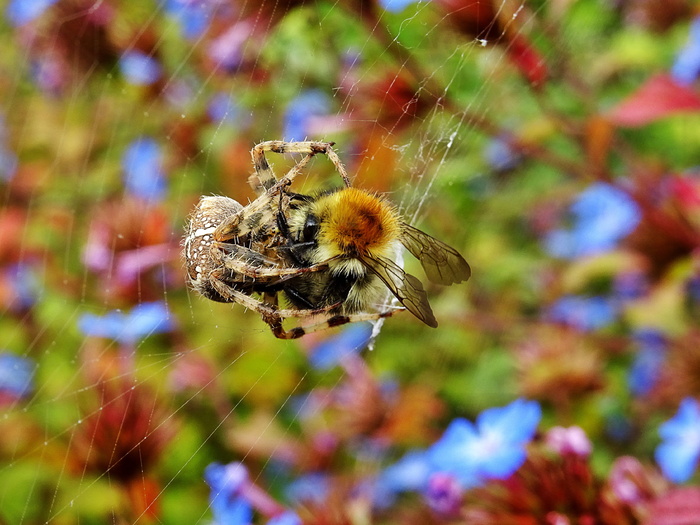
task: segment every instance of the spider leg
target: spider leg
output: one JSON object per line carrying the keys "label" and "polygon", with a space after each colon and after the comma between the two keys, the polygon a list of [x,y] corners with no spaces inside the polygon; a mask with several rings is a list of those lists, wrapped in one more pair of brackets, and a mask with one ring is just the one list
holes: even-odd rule
{"label": "spider leg", "polygon": [[269,323],[275,336],[281,339],[295,339],[310,333],[344,325],[350,323],[369,321],[373,321],[392,316],[396,312],[405,309],[400,307],[399,309],[373,313],[361,313],[349,315],[338,315],[328,316],[324,319],[306,326],[297,326],[284,331],[280,325],[281,332],[277,327]]}
{"label": "spider leg", "polygon": [[[224,223],[220,224],[215,233],[215,238],[220,241],[227,241],[247,234],[276,221],[272,221],[280,211],[288,208],[289,198],[286,189],[316,154],[326,154],[340,174],[346,186],[351,186],[348,174],[338,156],[332,148],[333,143],[307,141],[301,142],[268,141],[256,145],[251,152],[253,160],[255,171],[249,182],[260,196]],[[278,181],[265,156],[266,151],[278,153],[304,153],[307,154]],[[280,195],[280,202],[276,211],[273,199]]]}
{"label": "spider leg", "polygon": [[259,233],[265,234],[264,229],[275,224],[275,212],[270,206],[269,199],[265,194],[245,207],[239,212],[220,223],[212,233],[215,240],[221,242],[228,242],[238,238]]}
{"label": "spider leg", "polygon": [[[350,181],[347,173],[339,157],[332,148],[334,143],[320,142],[311,141],[301,142],[267,141],[256,145],[251,152],[256,174],[258,180],[253,185],[254,189],[258,187],[258,191],[266,190],[268,191],[275,186],[278,182],[265,156],[266,151],[278,153],[306,153],[308,159],[319,153],[327,155],[343,179],[347,187],[351,186]],[[290,180],[299,173],[297,168],[301,162],[284,177]]]}
{"label": "spider leg", "polygon": [[239,244],[225,243],[213,241],[210,250],[211,257],[220,265],[237,271],[240,273],[247,274],[242,267],[243,265],[259,269],[268,268],[279,268],[278,264],[276,260],[248,247]]}
{"label": "spider leg", "polygon": [[339,157],[335,151],[329,147],[326,153],[327,156],[341,176],[344,182],[346,187],[351,187],[351,182],[346,170]]}
{"label": "spider leg", "polygon": [[[255,232],[272,224],[276,225],[276,218],[280,210],[288,207],[289,198],[286,194],[286,189],[299,174],[313,157],[314,153],[310,153],[300,160],[283,178],[277,181],[268,165],[269,175],[274,183],[270,188],[265,188],[265,192],[237,213],[218,226],[214,234],[216,240],[225,242]],[[281,203],[276,203],[275,199],[280,194]],[[256,183],[251,181],[255,189],[259,183],[263,187],[260,182]]]}
{"label": "spider leg", "polygon": [[225,268],[254,279],[260,278],[281,277],[287,277],[294,276],[306,273],[326,270],[328,266],[326,262],[319,264],[306,267],[283,267],[277,266],[273,260],[249,248],[239,245],[227,243],[218,243],[214,242],[212,253],[221,252],[225,252],[225,256],[217,256],[217,258]]}

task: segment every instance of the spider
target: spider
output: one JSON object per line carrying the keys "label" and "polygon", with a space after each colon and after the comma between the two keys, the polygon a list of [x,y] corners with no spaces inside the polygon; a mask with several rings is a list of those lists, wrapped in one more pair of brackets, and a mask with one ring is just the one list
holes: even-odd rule
{"label": "spider", "polygon": [[[402,246],[419,259],[429,279],[434,282],[447,285],[467,280],[471,273],[469,265],[456,250],[404,222],[393,205],[381,196],[352,187],[348,175],[331,142],[296,142],[268,141],[256,145],[251,152],[256,171],[249,181],[259,197],[245,207],[229,197],[203,196],[191,215],[183,245],[189,282],[194,289],[211,300],[238,303],[259,313],[278,338],[293,339],[314,331],[347,323],[381,319],[392,315],[396,309],[375,311],[390,291],[404,307],[430,327],[438,326],[421,283],[394,263]],[[319,153],[327,156],[341,176],[345,186],[313,195],[289,192],[290,185],[312,158]],[[305,154],[303,158],[282,178],[277,179],[267,161],[265,152]],[[282,322],[288,318],[306,319],[321,316],[310,325],[285,329]],[[284,296],[290,307],[285,309],[278,307],[279,295]]]}

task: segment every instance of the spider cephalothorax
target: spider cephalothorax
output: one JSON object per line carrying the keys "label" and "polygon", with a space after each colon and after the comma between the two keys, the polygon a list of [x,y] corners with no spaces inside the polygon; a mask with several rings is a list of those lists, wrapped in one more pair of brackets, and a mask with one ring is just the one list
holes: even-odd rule
{"label": "spider cephalothorax", "polygon": [[[438,326],[421,283],[394,263],[402,246],[419,259],[430,281],[446,285],[467,280],[471,272],[468,264],[457,251],[404,222],[393,205],[382,197],[351,186],[346,172],[331,143],[270,141],[259,144],[252,151],[256,174],[250,180],[259,197],[245,207],[228,197],[202,197],[191,216],[184,241],[184,250],[189,281],[194,289],[209,299],[226,302],[237,302],[260,313],[278,338],[295,338],[324,327],[390,316],[394,310],[378,311],[389,290],[407,310],[431,327]],[[289,186],[313,156],[319,153],[327,154],[345,182],[343,187],[312,196],[289,192]],[[304,157],[281,180],[276,178],[265,158],[265,151],[304,153]],[[285,330],[281,323],[287,317],[304,318],[323,315],[324,319],[309,326]],[[290,309],[279,309],[278,295],[283,295],[289,304]]]}

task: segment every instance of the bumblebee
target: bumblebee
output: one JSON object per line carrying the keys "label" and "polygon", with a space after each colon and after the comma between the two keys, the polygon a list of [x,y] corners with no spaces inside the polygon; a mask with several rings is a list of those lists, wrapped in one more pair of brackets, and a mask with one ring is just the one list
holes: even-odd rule
{"label": "bumblebee", "polygon": [[[298,338],[309,332],[346,323],[378,319],[392,315],[395,309],[380,311],[389,291],[406,309],[430,327],[438,325],[421,282],[395,263],[403,247],[419,260],[429,280],[444,286],[465,281],[472,275],[469,265],[456,250],[404,222],[396,209],[386,198],[351,186],[346,170],[332,147],[334,143],[269,141],[256,145],[252,151],[255,172],[250,181],[259,196],[246,207],[227,197],[202,197],[191,216],[183,243],[189,282],[194,289],[209,299],[225,302],[237,302],[260,313],[277,338]],[[345,182],[343,187],[313,195],[296,194],[288,190],[292,182],[314,156],[319,153],[327,155]],[[301,153],[306,155],[283,177],[277,180],[265,157],[267,151],[279,153]],[[300,319],[315,317],[313,324],[285,330],[282,323],[288,317]],[[279,295],[285,298],[290,308],[278,308]]]}

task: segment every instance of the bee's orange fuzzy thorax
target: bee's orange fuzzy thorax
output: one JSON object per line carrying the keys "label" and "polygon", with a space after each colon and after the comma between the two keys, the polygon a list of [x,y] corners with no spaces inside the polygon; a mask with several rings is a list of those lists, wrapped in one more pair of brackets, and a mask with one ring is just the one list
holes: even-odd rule
{"label": "bee's orange fuzzy thorax", "polygon": [[397,213],[390,203],[370,193],[354,188],[346,188],[323,198],[319,201],[324,226],[320,234],[325,242],[335,245],[341,254],[356,255],[379,254],[392,248],[393,243],[399,235],[400,223]]}

